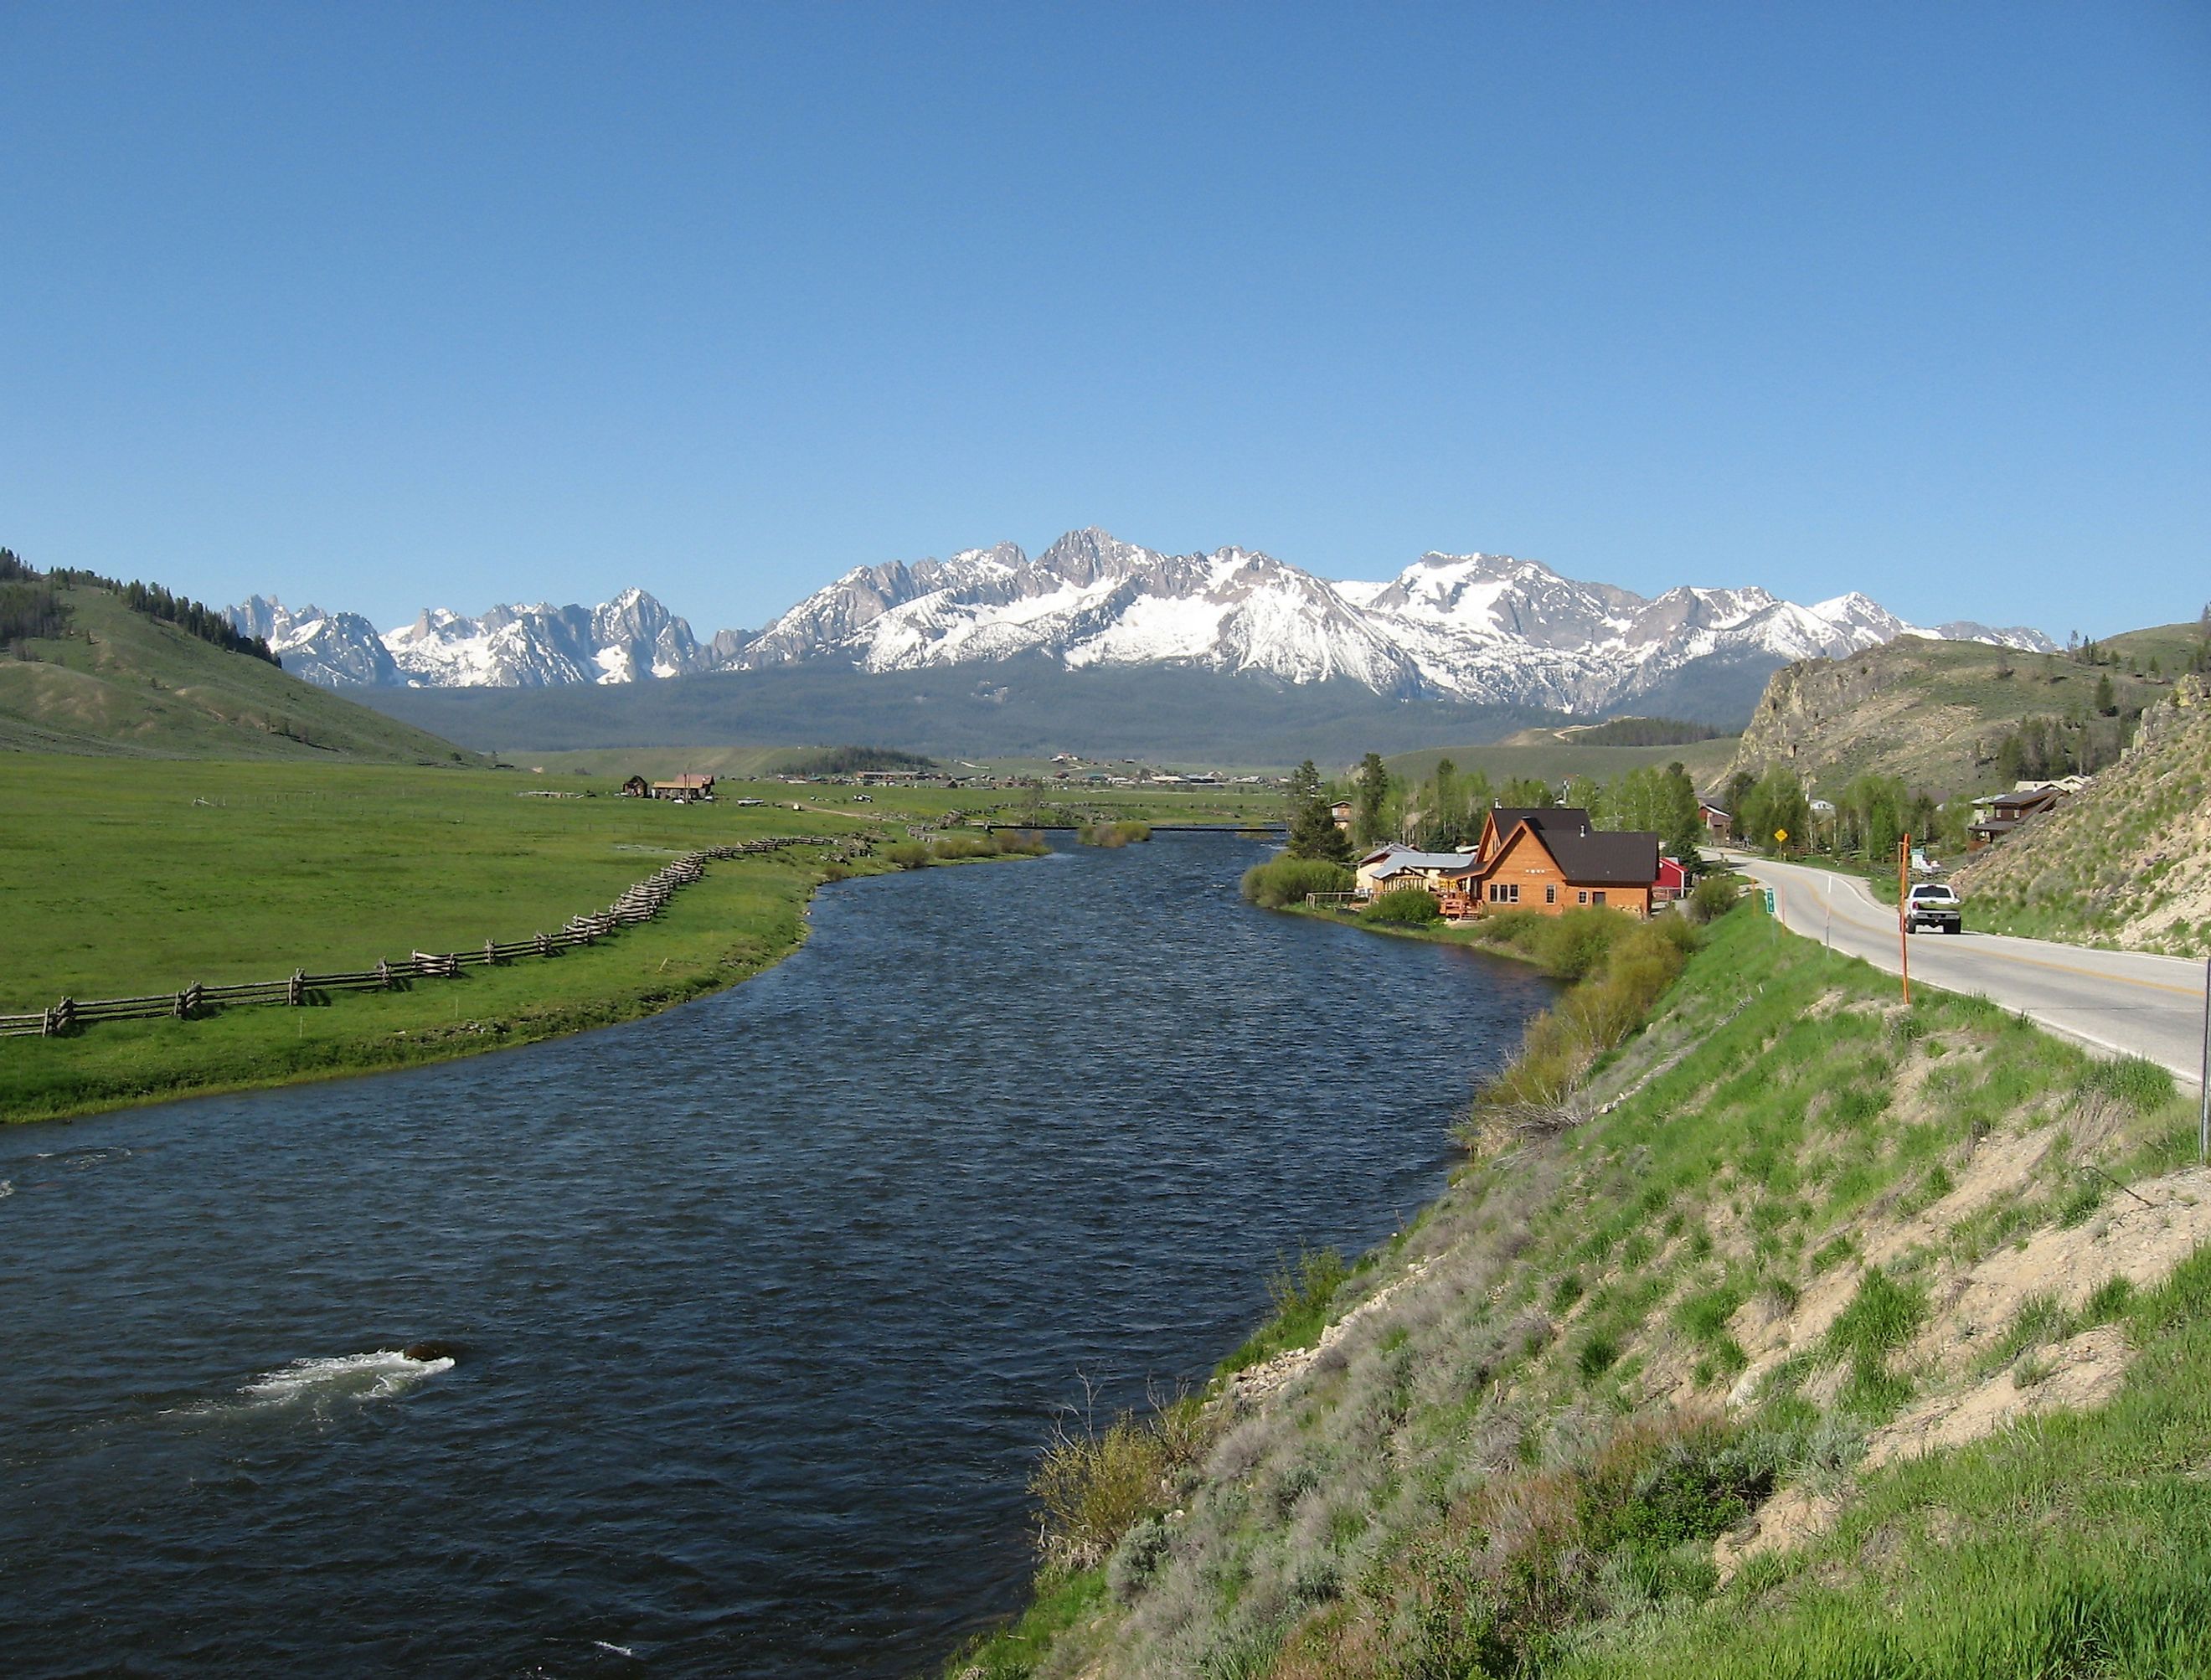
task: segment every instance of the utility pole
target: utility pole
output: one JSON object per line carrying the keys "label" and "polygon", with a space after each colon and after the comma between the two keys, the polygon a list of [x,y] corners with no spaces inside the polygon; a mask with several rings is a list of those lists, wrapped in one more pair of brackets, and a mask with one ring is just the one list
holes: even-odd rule
{"label": "utility pole", "polygon": [[1907,831],[1899,837],[1898,855],[1899,889],[1898,919],[1903,1002],[1908,1007],[1911,1002],[1909,972],[1909,875],[1908,869],[1911,838]]}

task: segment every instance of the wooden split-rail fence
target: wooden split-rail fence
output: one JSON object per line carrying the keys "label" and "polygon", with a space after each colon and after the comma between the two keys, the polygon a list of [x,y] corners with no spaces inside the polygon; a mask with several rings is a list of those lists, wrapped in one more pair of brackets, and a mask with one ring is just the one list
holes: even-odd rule
{"label": "wooden split-rail fence", "polygon": [[61,1035],[100,1022],[167,1017],[187,1020],[230,1004],[269,1004],[302,1006],[335,990],[385,990],[419,978],[457,978],[466,966],[503,963],[526,955],[549,956],[571,947],[585,945],[658,916],[677,889],[701,879],[706,864],[802,845],[834,843],[821,836],[784,836],[708,848],[686,854],[627,889],[603,912],[571,918],[560,931],[442,954],[416,950],[403,960],[379,959],[372,969],[314,975],[297,967],[283,979],[216,986],[195,983],[173,993],[99,1000],[62,999],[44,1011],[0,1015],[0,1037]]}

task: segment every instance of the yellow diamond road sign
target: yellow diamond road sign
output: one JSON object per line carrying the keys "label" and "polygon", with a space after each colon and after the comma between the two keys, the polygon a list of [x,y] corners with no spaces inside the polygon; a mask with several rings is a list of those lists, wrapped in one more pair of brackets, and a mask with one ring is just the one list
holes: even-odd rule
{"label": "yellow diamond road sign", "polygon": [[1775,832],[1775,838],[1778,842],[1785,844],[1788,838],[1788,831],[1784,828],[1778,828]]}

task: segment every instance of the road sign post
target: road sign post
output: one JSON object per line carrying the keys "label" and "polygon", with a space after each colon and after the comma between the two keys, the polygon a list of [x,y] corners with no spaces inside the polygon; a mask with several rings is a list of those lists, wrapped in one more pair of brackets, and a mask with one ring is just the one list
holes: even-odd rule
{"label": "road sign post", "polygon": [[1908,832],[1899,836],[1898,855],[1899,882],[1898,919],[1903,1002],[1908,1007],[1911,1001],[1909,971],[1909,860],[1911,837]]}

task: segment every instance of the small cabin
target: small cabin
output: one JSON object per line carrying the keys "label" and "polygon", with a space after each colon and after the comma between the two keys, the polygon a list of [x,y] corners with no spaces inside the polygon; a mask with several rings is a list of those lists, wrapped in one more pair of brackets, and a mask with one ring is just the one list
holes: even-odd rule
{"label": "small cabin", "polygon": [[1353,802],[1347,800],[1340,800],[1330,805],[1330,814],[1335,825],[1340,831],[1349,834],[1353,827],[1354,816],[1354,807]]}
{"label": "small cabin", "polygon": [[681,803],[712,800],[715,779],[712,775],[686,773],[672,779],[651,782],[650,787],[650,797]]}
{"label": "small cabin", "polygon": [[633,774],[623,781],[620,789],[620,797],[639,798],[651,798],[651,788],[645,778],[640,775]]}
{"label": "small cabin", "polygon": [[1729,840],[1732,832],[1732,818],[1730,813],[1723,809],[1709,804],[1699,803],[1699,816],[1709,840],[1717,844],[1724,844]]}

